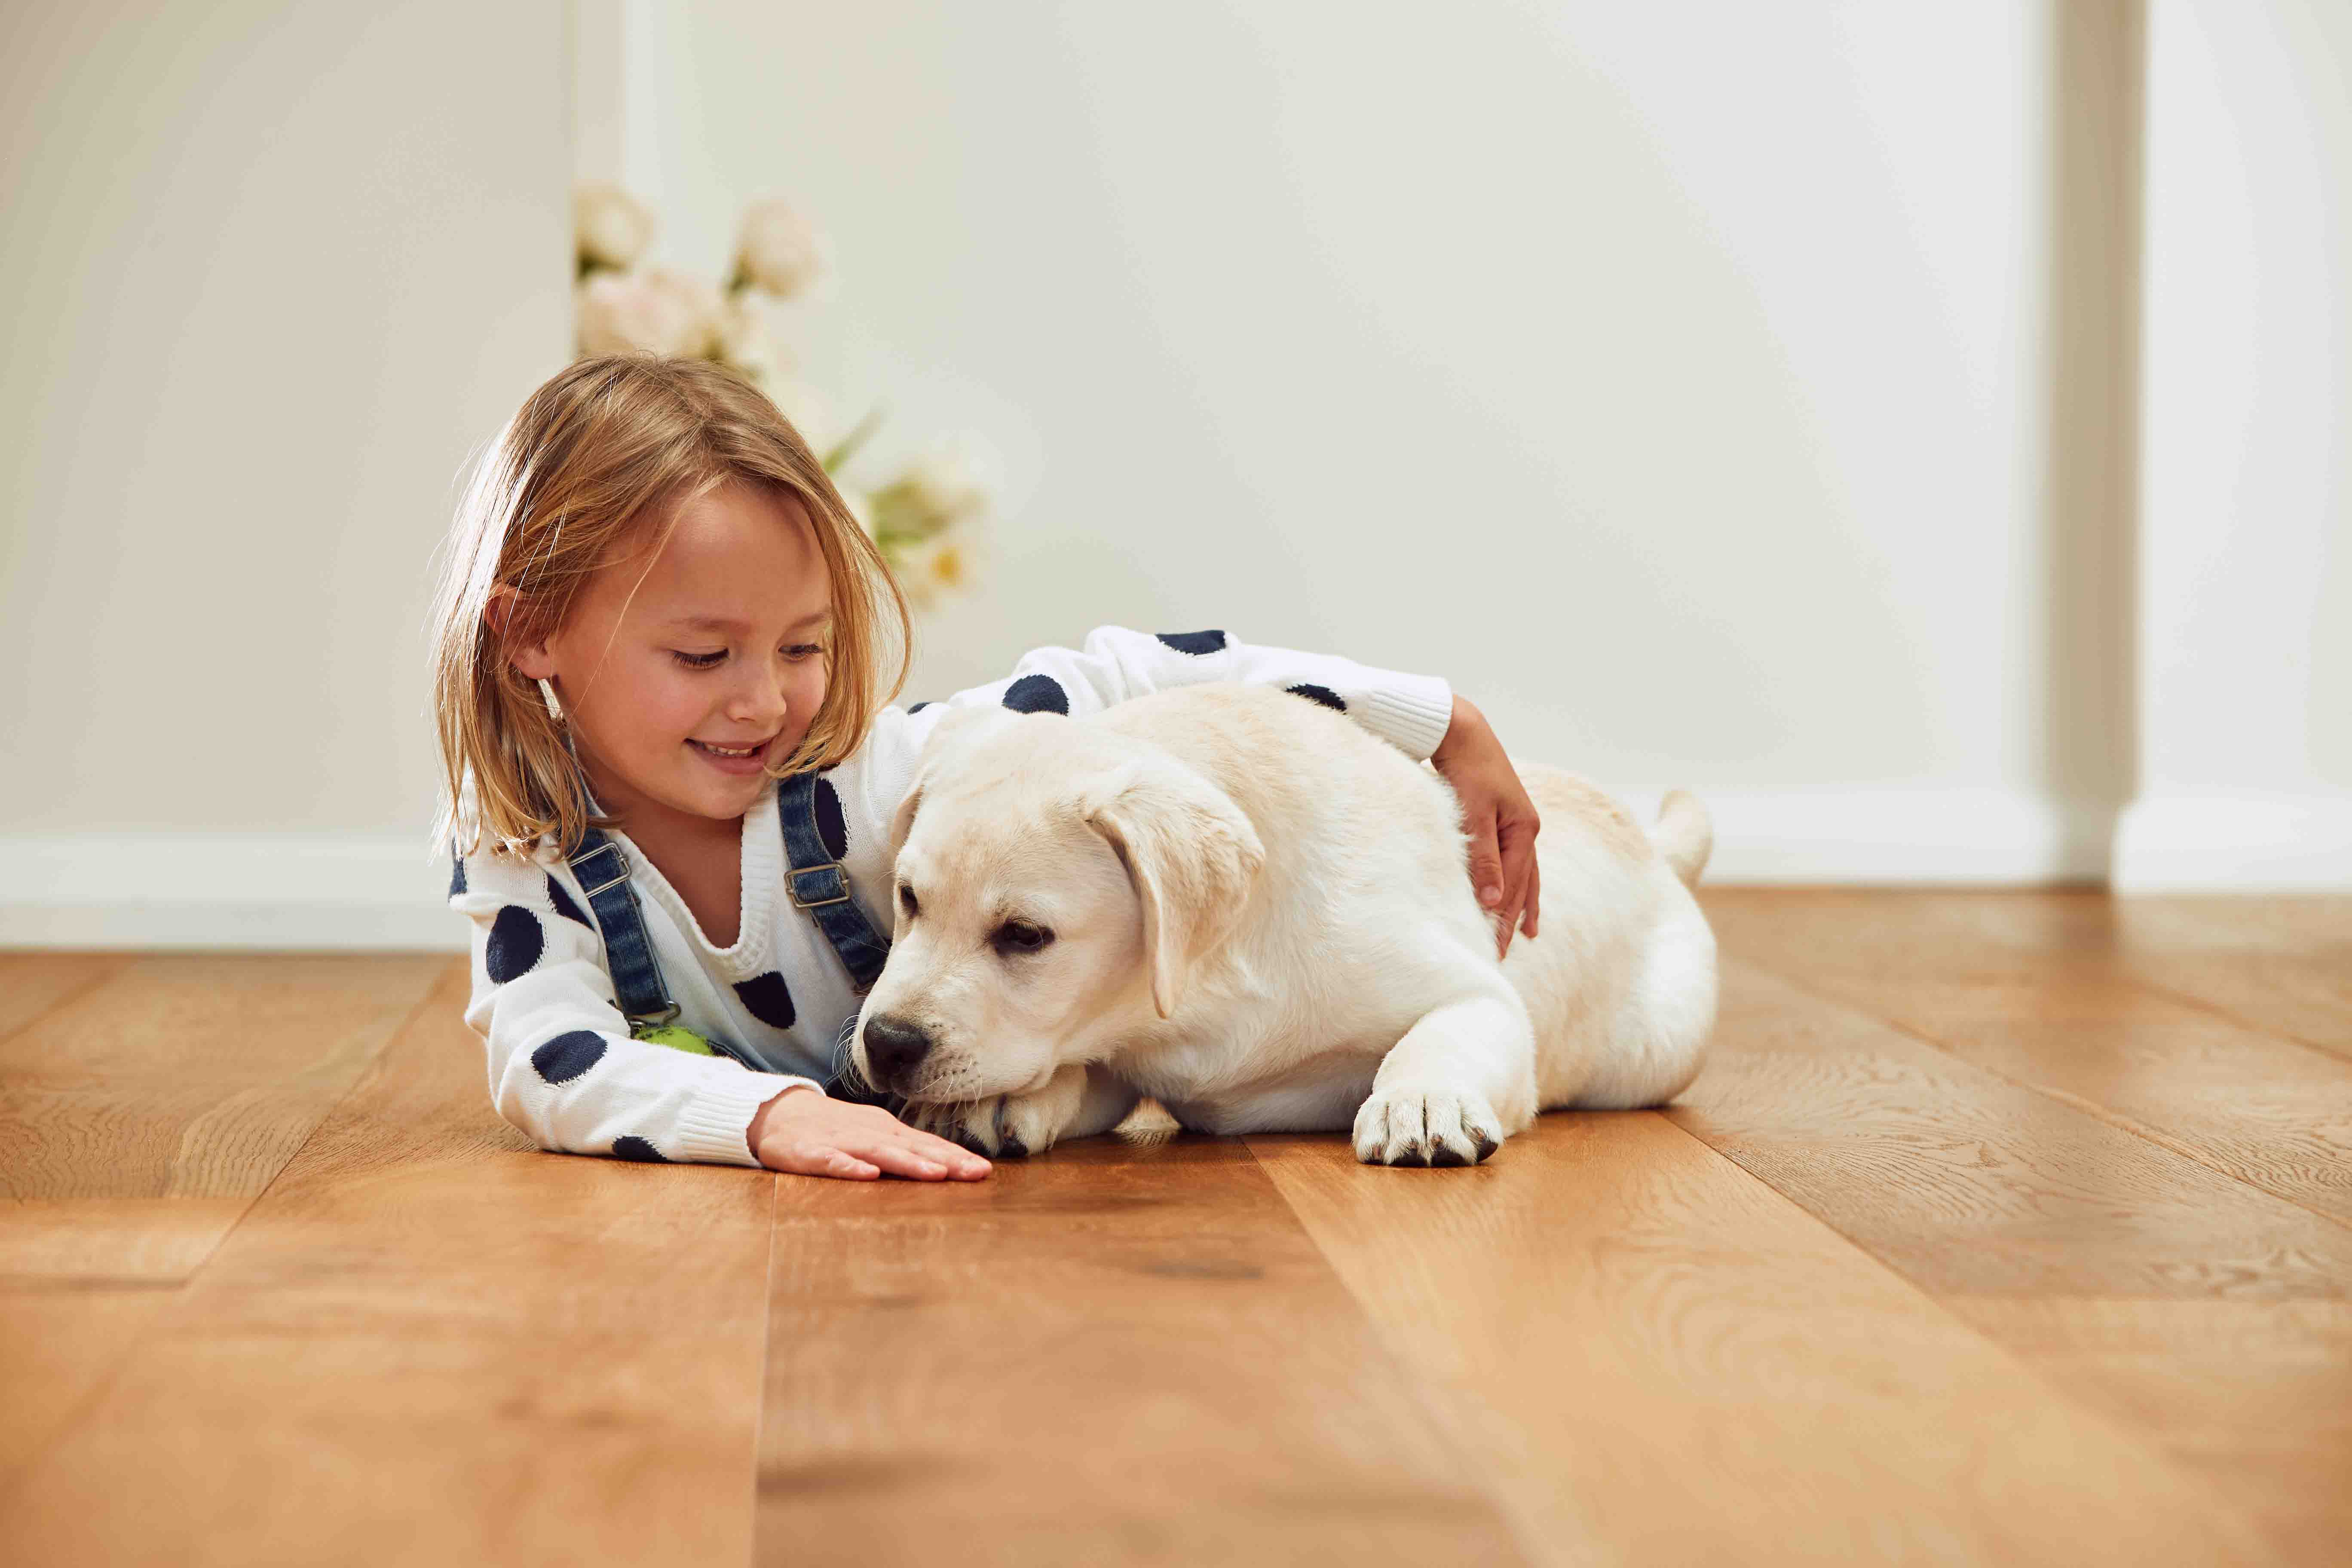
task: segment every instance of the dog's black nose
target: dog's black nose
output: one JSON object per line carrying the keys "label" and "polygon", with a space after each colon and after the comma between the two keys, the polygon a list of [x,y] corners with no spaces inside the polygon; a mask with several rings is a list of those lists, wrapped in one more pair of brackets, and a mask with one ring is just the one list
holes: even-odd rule
{"label": "dog's black nose", "polygon": [[886,1013],[870,1018],[864,1026],[863,1037],[872,1077],[877,1088],[903,1087],[903,1075],[912,1069],[932,1047],[933,1040],[926,1029]]}

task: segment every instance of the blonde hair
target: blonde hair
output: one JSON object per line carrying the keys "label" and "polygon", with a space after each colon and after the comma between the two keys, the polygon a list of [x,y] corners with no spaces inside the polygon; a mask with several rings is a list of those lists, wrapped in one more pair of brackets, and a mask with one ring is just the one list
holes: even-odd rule
{"label": "blonde hair", "polygon": [[[729,372],[704,362],[607,355],[573,363],[534,391],[478,465],[455,518],[433,622],[434,708],[446,794],[437,835],[468,854],[487,837],[499,848],[526,847],[548,834],[568,853],[590,826],[603,826],[560,725],[533,683],[512,666],[507,653],[555,634],[590,577],[610,563],[658,550],[681,504],[732,481],[797,498],[807,510],[831,585],[833,621],[826,649],[828,689],[800,745],[770,776],[835,765],[862,745],[875,713],[898,694],[907,674],[908,603],[878,550],[849,511],[818,459],[766,395]],[[503,626],[492,625],[491,605],[506,597]]]}

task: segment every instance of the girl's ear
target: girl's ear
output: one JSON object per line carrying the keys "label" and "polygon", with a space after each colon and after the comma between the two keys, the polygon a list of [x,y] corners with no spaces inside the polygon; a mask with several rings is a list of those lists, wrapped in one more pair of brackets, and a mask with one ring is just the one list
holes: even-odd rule
{"label": "girl's ear", "polygon": [[525,645],[515,645],[509,639],[509,628],[516,608],[516,590],[509,584],[500,584],[493,589],[484,606],[484,619],[506,659],[528,679],[537,680],[552,677],[555,673],[554,662],[546,639]]}

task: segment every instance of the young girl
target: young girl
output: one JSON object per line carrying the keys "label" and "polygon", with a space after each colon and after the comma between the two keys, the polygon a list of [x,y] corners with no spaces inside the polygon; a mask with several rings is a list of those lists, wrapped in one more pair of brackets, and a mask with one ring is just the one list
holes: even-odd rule
{"label": "young girl", "polygon": [[436,626],[436,706],[454,860],[449,901],[474,921],[470,1025],[486,1038],[496,1109],[545,1148],[638,1160],[723,1162],[835,1177],[981,1178],[988,1163],[874,1106],[832,1093],[839,1046],[888,946],[887,827],[943,707],[983,703],[1079,715],[1153,689],[1212,679],[1271,681],[1345,711],[1369,731],[1444,772],[1464,801],[1475,882],[1501,929],[1536,931],[1535,812],[1485,721],[1442,680],[1236,642],[1220,631],[1153,635],[1101,627],[1076,651],[1045,647],[1024,658],[1009,679],[933,703],[890,707],[904,673],[907,608],[886,566],[808,448],[763,395],[701,362],[606,358],[575,363],[533,393],[484,460],[457,518]]}

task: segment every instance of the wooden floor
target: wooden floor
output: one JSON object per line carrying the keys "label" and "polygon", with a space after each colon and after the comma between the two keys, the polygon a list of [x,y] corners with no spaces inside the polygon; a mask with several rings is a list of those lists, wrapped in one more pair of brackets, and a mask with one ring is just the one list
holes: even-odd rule
{"label": "wooden floor", "polygon": [[1667,1112],[1553,1116],[1475,1171],[1367,1171],[1336,1137],[1074,1145],[970,1187],[844,1184],[540,1154],[492,1115],[457,962],[430,957],[0,956],[0,1559],[11,1563],[1771,1563],[1811,1559],[2079,1564],[2352,1560],[2352,900],[2114,901],[2095,895],[1731,892],[1708,897],[1727,958],[1723,1017],[1710,1068]]}

